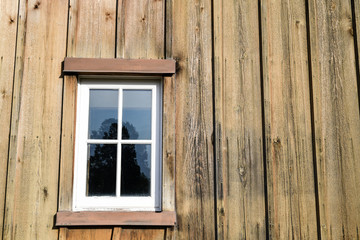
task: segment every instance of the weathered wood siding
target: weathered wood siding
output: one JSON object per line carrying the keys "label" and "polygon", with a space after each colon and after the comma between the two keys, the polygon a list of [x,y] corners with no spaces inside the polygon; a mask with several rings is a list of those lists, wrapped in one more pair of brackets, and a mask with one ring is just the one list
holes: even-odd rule
{"label": "weathered wood siding", "polygon": [[[266,239],[360,239],[360,61],[360,0],[302,0],[296,1],[276,0],[65,0],[0,0],[0,235],[2,239]],[[61,63],[65,57],[148,59],[174,58],[177,62],[177,73],[173,76],[164,78],[163,113],[163,209],[168,211],[177,210],[177,225],[173,227],[68,227],[54,228],[54,216],[58,210],[71,210],[77,77],[61,75]]]}
{"label": "weathered wood siding", "polygon": [[216,0],[214,4],[214,72],[215,124],[216,170],[217,226],[219,239],[265,239],[266,235],[264,173],[263,156],[261,86],[260,45],[258,9],[258,1],[239,1]]}
{"label": "weathered wood siding", "polygon": [[265,154],[267,174],[268,224],[269,236],[274,239],[315,239],[317,235],[316,202],[312,142],[310,92],[306,19],[306,6],[305,1],[268,1],[261,1],[261,15],[263,79],[265,143]]}
{"label": "weathered wood siding", "polygon": [[[68,6],[67,0],[51,1],[20,0],[18,15],[13,19],[18,19],[17,28],[16,50],[12,54],[16,57],[14,75],[11,117],[11,124],[8,162],[5,206],[3,230],[3,239],[36,239],[43,238],[54,239],[58,237],[57,230],[52,228],[53,216],[57,209],[57,194],[60,142],[62,93],[61,62],[65,56],[66,45],[67,19]],[[1,33],[1,38],[7,38],[6,34]],[[9,47],[2,44],[1,48]],[[17,5],[17,0],[11,2]],[[8,10],[2,7],[1,11]],[[8,66],[10,72],[12,67]],[[1,135],[6,134],[5,130]]]}
{"label": "weathered wood siding", "polygon": [[354,239],[359,238],[360,220],[360,121],[358,94],[359,81],[357,55],[354,45],[354,24],[352,4],[350,0],[337,0],[320,2],[312,0],[309,3],[309,12],[311,59],[313,96],[314,118],[316,162],[318,181],[319,211],[319,219],[321,235],[324,239]]}
{"label": "weathered wood siding", "polygon": [[10,128],[11,112],[12,101],[13,83],[15,52],[17,37],[16,38],[18,15],[18,3],[11,0],[0,0],[0,31],[3,36],[7,37],[0,37],[0,134],[0,189],[0,236],[2,236],[4,213],[7,169],[8,155],[8,148]]}

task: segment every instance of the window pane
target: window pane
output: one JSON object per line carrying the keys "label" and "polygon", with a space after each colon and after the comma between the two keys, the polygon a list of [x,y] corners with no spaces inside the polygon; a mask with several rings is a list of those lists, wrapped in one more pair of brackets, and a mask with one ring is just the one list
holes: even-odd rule
{"label": "window pane", "polygon": [[151,144],[122,144],[121,163],[121,196],[150,196],[151,182]]}
{"label": "window pane", "polygon": [[152,90],[123,90],[123,117],[122,121],[123,125],[122,130],[122,139],[151,139],[151,117],[152,95]]}
{"label": "window pane", "polygon": [[116,178],[117,148],[117,144],[88,144],[88,171],[87,192],[87,196],[115,196],[116,192]]}
{"label": "window pane", "polygon": [[89,115],[89,139],[117,139],[117,132],[118,110],[118,90],[109,90],[95,89],[91,89],[90,92]]}

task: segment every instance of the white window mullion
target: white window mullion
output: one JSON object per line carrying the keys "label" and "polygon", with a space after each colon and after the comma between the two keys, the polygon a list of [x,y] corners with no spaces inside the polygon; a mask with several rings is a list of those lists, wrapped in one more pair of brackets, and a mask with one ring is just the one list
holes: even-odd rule
{"label": "white window mullion", "polygon": [[153,140],[136,140],[127,139],[123,140],[120,140],[120,143],[123,144],[152,144],[153,142]]}

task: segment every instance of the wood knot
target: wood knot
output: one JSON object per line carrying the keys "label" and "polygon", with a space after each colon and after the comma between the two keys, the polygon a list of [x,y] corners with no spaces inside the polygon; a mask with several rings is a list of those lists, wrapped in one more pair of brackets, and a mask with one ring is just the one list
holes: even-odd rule
{"label": "wood knot", "polygon": [[330,7],[331,9],[331,11],[334,11],[336,9],[336,5],[333,1]]}
{"label": "wood knot", "polygon": [[2,90],[1,93],[2,98],[5,98],[6,96],[6,91],[4,90]]}
{"label": "wood knot", "polygon": [[276,137],[278,138],[274,139],[273,143],[276,144],[281,144],[281,141],[279,137]]}
{"label": "wood knot", "polygon": [[48,196],[48,191],[47,187],[44,187],[43,190],[44,199],[46,199]]}
{"label": "wood knot", "polygon": [[40,1],[37,1],[34,6],[34,9],[38,9],[41,3]]}
{"label": "wood knot", "polygon": [[238,169],[240,176],[244,176],[245,174],[245,168],[243,167],[239,167]]}
{"label": "wood knot", "polygon": [[15,22],[14,18],[10,17],[9,18],[9,24],[11,24]]}
{"label": "wood knot", "polygon": [[107,12],[105,13],[106,19],[106,21],[110,20],[111,18],[112,20],[111,13]]}
{"label": "wood knot", "polygon": [[146,16],[145,16],[141,18],[141,22],[145,22],[146,20]]}
{"label": "wood knot", "polygon": [[354,32],[352,27],[350,27],[349,30],[350,35],[353,36],[354,36]]}

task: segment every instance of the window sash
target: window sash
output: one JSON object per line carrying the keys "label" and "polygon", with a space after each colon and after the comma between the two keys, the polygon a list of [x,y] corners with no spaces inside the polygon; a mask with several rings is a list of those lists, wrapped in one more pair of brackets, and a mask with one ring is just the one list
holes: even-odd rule
{"label": "window sash", "polygon": [[[99,80],[99,78],[91,79],[83,77],[79,79],[78,85],[77,122],[75,147],[74,192],[73,210],[140,210],[159,211],[161,208],[160,204],[161,196],[161,150],[161,83],[160,79],[154,80],[148,79],[144,81],[133,79],[123,78]],[[150,197],[146,196],[120,196],[121,176],[121,148],[122,144],[151,144],[151,170]],[[116,197],[104,196],[86,196],[88,151],[87,152],[87,144],[117,144],[117,159],[116,182]],[[90,89],[118,89],[118,134],[117,139],[88,139],[89,111],[89,97]],[[121,139],[122,130],[123,94],[123,90],[152,90],[151,123],[151,139],[144,140],[138,139]]]}

